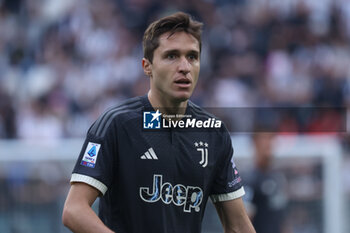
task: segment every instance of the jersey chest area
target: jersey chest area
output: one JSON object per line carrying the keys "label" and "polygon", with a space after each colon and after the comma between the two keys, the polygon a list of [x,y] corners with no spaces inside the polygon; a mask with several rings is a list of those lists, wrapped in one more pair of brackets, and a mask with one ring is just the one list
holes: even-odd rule
{"label": "jersey chest area", "polygon": [[180,180],[182,176],[185,176],[187,181],[200,181],[209,178],[214,171],[220,157],[215,135],[211,133],[174,131],[142,131],[138,134],[133,136],[129,135],[127,140],[123,140],[123,144],[121,148],[119,159],[122,165],[142,171],[142,175],[161,174],[171,177],[176,177]]}
{"label": "jersey chest area", "polygon": [[121,171],[118,176],[124,183],[128,183],[131,190],[138,193],[139,204],[143,206],[147,203],[146,207],[151,207],[158,204],[169,204],[173,203],[175,205],[166,205],[161,207],[171,206],[178,211],[191,213],[200,212],[202,201],[207,199],[217,170],[220,156],[215,144],[216,144],[214,134],[205,134],[198,132],[163,131],[155,132],[147,132],[142,131],[137,135],[130,136],[123,144],[123,151],[120,151],[119,158],[119,166],[117,170]]}

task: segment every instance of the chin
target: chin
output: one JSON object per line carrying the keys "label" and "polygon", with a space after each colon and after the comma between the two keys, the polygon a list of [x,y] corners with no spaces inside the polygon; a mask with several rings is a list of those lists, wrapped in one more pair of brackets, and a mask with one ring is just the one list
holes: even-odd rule
{"label": "chin", "polygon": [[187,93],[183,93],[183,94],[176,95],[175,94],[174,99],[180,102],[187,101],[191,96],[191,95]]}

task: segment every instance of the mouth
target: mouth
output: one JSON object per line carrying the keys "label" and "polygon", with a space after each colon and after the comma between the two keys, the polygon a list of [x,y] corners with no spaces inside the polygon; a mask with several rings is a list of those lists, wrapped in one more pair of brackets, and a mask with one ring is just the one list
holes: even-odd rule
{"label": "mouth", "polygon": [[190,79],[186,78],[178,78],[180,79],[176,79],[174,82],[177,86],[182,87],[187,87],[191,86],[191,82]]}

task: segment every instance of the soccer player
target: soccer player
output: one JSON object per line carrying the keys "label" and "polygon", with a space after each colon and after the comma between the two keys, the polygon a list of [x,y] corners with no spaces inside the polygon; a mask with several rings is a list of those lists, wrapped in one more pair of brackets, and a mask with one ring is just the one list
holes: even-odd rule
{"label": "soccer player", "polygon": [[[260,133],[254,133],[252,139],[255,150],[254,157],[255,166],[253,170],[247,171],[245,182],[249,195],[245,195],[247,204],[252,207],[250,213],[253,225],[258,233],[268,233],[272,232],[277,233],[288,232],[285,228],[286,224],[286,211],[288,204],[288,195],[286,194],[287,186],[287,179],[283,173],[273,168],[274,155],[272,149],[272,145],[275,135],[272,133],[261,133],[262,128],[255,131],[260,131]],[[267,183],[269,187],[267,190]]]}
{"label": "soccer player", "polygon": [[[124,103],[108,110],[98,118],[88,131],[86,139],[72,174],[70,190],[66,200],[63,212],[63,223],[74,232],[90,232],[145,233],[200,233],[202,220],[206,204],[209,196],[214,203],[226,233],[234,232],[251,233],[255,231],[245,211],[242,200],[244,192],[239,174],[233,160],[233,150],[229,134],[216,118],[192,103],[189,99],[197,83],[200,68],[201,34],[202,23],[195,21],[187,14],[179,12],[153,22],[146,30],[143,38],[144,56],[142,64],[145,73],[150,79],[150,89],[147,95],[130,99]],[[161,114],[169,116],[179,114],[185,115],[173,119],[172,123],[187,120],[186,126],[191,127],[195,126],[200,128],[205,122],[209,123],[205,129],[178,130],[170,126],[159,129]],[[99,217],[91,210],[91,205],[100,195]],[[215,120],[215,127],[210,123]],[[162,121],[169,123],[171,119]]]}

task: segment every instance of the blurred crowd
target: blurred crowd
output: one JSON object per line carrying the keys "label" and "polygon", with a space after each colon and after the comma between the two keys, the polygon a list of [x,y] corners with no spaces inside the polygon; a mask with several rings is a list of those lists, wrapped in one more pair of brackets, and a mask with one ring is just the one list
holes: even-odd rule
{"label": "blurred crowd", "polygon": [[[322,126],[333,132],[344,132],[344,109],[350,108],[350,1],[346,0],[127,0],[44,0],[0,0],[0,139],[19,139],[51,140],[84,136],[91,123],[107,108],[120,102],[127,98],[146,94],[149,87],[149,80],[143,73],[141,65],[143,33],[149,23],[159,17],[181,9],[204,23],[203,42],[200,79],[192,99],[197,104],[202,106],[227,108],[231,119],[225,119],[226,124],[233,122],[244,126],[243,131],[249,131],[249,122],[254,114],[259,118],[276,124],[277,119],[260,109],[287,108],[278,130],[291,132],[309,129],[317,131]],[[7,224],[2,222],[24,211],[31,213],[37,203],[41,203],[42,214],[34,219],[39,222],[49,209],[56,217],[61,214],[50,210],[57,209],[57,194],[42,192],[53,185],[57,188],[68,185],[66,176],[57,181],[41,180],[47,173],[34,180],[34,186],[26,185],[19,174],[27,169],[13,169],[12,180],[5,184],[5,169],[0,169],[0,190],[5,190],[5,195],[0,196],[1,215],[0,220],[0,232],[16,232],[1,227]],[[318,185],[321,179],[317,165],[304,168],[299,163],[295,171],[284,170],[292,190],[322,190]],[[307,213],[297,205],[292,205],[295,210],[288,220],[297,222],[301,228],[291,232],[323,232],[314,226],[307,225]],[[350,194],[350,156],[344,156],[343,167],[344,191]],[[325,114],[319,114],[322,118],[315,119],[302,109],[316,107],[331,109]],[[25,203],[26,209],[13,208],[10,216],[9,207],[12,202]],[[311,209],[320,208],[320,197],[311,197]],[[300,188],[295,188],[298,177],[306,184]],[[350,143],[345,143],[346,155],[350,155]],[[20,223],[15,219],[13,226],[28,226],[29,224]],[[316,222],[323,222],[317,214],[311,214]],[[293,197],[289,190],[290,202],[301,199]],[[21,195],[34,191],[33,197]],[[341,111],[334,111],[334,107],[342,107]],[[344,134],[343,142],[350,142]],[[59,224],[54,232],[61,232]],[[27,229],[22,232],[32,232]]]}
{"label": "blurred crowd", "polygon": [[[53,139],[84,136],[87,129],[103,110],[129,97],[146,94],[149,84],[148,78],[144,75],[141,67],[142,51],[142,35],[148,23],[160,16],[179,10],[190,13],[197,19],[204,22],[203,47],[200,79],[192,100],[201,106],[230,107],[347,107],[350,102],[350,2],[345,0],[283,0],[154,0],[78,0],[74,1],[64,0],[0,0],[0,138]],[[288,125],[296,124],[295,129],[299,129],[297,123],[288,121]],[[338,118],[329,116],[332,123]]]}
{"label": "blurred crowd", "polygon": [[[231,119],[224,119],[229,126],[231,121],[244,126],[243,131],[249,131],[249,122],[254,114],[274,125],[278,120],[260,109],[287,108],[282,123],[278,126],[281,131],[303,131],[302,127],[317,130],[323,125],[332,132],[344,132],[344,109],[350,108],[350,1],[344,0],[127,0],[59,0],[0,0],[0,138],[17,139],[51,140],[84,136],[91,123],[107,108],[131,97],[146,94],[149,87],[149,80],[143,73],[141,65],[143,33],[149,23],[159,17],[180,10],[193,14],[195,19],[204,22],[203,42],[200,78],[192,100],[201,106],[227,108]],[[32,218],[40,219],[50,211],[59,216],[48,207],[57,208],[56,195],[39,191],[45,189],[53,183],[57,187],[65,186],[61,183],[67,181],[66,176],[56,182],[37,180],[33,187],[15,176],[20,171],[26,171],[22,168],[14,170],[13,180],[5,184],[5,170],[0,168],[0,187],[9,193],[0,196],[0,203],[3,208],[0,220],[13,217],[8,213],[9,203],[15,202],[24,203],[29,214],[40,201],[44,215]],[[287,220],[300,223],[293,225],[304,226],[291,232],[321,232],[317,227],[306,225],[307,213],[297,205],[292,205],[295,209]],[[310,166],[302,171],[299,164],[296,172],[284,170],[289,181],[296,177],[303,181],[305,177],[315,177],[308,184],[320,184],[319,168]],[[350,194],[350,156],[345,156],[342,166],[345,192]],[[307,114],[302,108],[328,107],[330,111],[316,119]],[[320,197],[311,197],[311,209],[320,208]],[[38,190],[33,198],[12,193],[28,193],[30,188]],[[350,155],[350,143],[345,143],[346,155]],[[293,192],[289,192],[290,203],[301,198],[292,198]],[[315,222],[321,222],[317,214],[313,214]],[[14,208],[13,213],[20,213],[24,210]],[[333,111],[335,107],[342,107],[342,111]],[[343,142],[350,142],[345,135]],[[318,186],[312,190],[322,190]],[[309,190],[304,188],[291,190]],[[0,221],[0,226],[7,225]],[[29,226],[25,223],[16,225]],[[292,185],[298,182],[288,182]],[[2,232],[8,232],[0,227]],[[290,118],[294,114],[298,117]]]}

